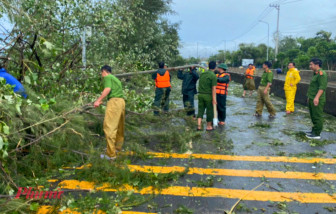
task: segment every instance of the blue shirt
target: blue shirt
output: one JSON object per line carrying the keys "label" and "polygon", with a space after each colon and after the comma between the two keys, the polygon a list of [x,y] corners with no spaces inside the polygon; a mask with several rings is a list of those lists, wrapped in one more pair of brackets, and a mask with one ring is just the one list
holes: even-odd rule
{"label": "blue shirt", "polygon": [[27,95],[23,86],[17,79],[8,73],[7,73],[6,69],[2,68],[0,70],[0,77],[4,78],[5,79],[7,84],[14,86],[14,92],[19,94],[23,96],[25,98],[27,98]]}

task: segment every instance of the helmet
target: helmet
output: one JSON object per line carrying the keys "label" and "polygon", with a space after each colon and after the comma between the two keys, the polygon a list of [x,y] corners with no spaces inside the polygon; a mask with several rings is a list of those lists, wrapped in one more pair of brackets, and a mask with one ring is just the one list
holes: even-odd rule
{"label": "helmet", "polygon": [[221,68],[225,70],[229,69],[228,68],[228,66],[224,63],[222,63],[218,65],[217,68]]}

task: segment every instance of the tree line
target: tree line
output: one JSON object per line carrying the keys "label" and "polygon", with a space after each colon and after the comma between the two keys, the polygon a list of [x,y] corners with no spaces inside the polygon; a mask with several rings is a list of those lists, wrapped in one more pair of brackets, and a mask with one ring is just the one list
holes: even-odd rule
{"label": "tree line", "polygon": [[[284,69],[290,61],[294,61],[299,69],[309,69],[309,62],[312,57],[317,57],[323,60],[323,68],[329,70],[336,70],[336,37],[332,39],[332,33],[322,30],[316,33],[315,37],[309,38],[300,37],[296,38],[290,36],[286,36],[280,39],[279,44],[279,52],[277,56],[277,62],[275,59],[274,48],[269,47],[269,60],[273,62],[273,68],[280,68]],[[215,61],[224,62],[230,66],[234,67],[238,67],[242,65],[242,59],[254,59],[255,66],[260,67],[266,59],[267,53],[267,44],[261,44],[257,45],[253,44],[241,43],[237,51],[229,51],[219,50],[218,53],[213,55],[208,58],[208,61]],[[191,62],[199,62],[202,60],[193,57],[186,59],[184,59],[180,56],[176,58],[176,64],[187,64]]]}
{"label": "tree line", "polygon": [[0,5],[0,18],[10,20],[5,26],[0,26],[1,35],[0,42],[0,62],[21,81],[26,79],[28,83],[38,83],[34,86],[47,87],[51,84],[43,84],[43,79],[52,79],[55,85],[63,82],[71,73],[75,72],[77,76],[88,75],[82,71],[83,38],[85,33],[85,40],[87,68],[96,68],[104,64],[108,64],[123,72],[149,69],[160,60],[169,61],[174,55],[178,54],[179,39],[177,30],[178,24],[171,23],[163,16],[171,13],[170,0],[107,0],[103,1],[81,0],[31,0],[27,1],[17,0],[1,0]]}

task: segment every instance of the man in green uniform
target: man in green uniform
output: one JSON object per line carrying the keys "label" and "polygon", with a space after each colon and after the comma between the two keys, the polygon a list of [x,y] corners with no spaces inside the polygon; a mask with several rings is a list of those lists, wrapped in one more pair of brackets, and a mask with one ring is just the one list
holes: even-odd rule
{"label": "man in green uniform", "polygon": [[310,69],[314,71],[314,74],[309,86],[307,95],[308,99],[308,103],[309,109],[310,114],[313,125],[311,132],[306,132],[306,137],[310,139],[321,139],[320,134],[323,128],[323,112],[324,106],[326,102],[326,95],[325,91],[327,87],[327,76],[326,72],[321,69],[322,64],[321,60],[317,58],[313,58],[310,62]]}
{"label": "man in green uniform", "polygon": [[197,94],[196,85],[197,82],[199,78],[199,76],[197,72],[195,67],[191,67],[189,71],[188,72],[184,72],[181,70],[178,71],[177,76],[179,79],[183,80],[182,85],[183,104],[188,116],[193,116],[195,119],[194,99],[194,95]]}
{"label": "man in green uniform", "polygon": [[216,105],[216,92],[217,78],[214,72],[214,71],[216,67],[216,62],[212,60],[209,64],[209,70],[202,73],[201,74],[199,79],[198,102],[198,116],[197,114],[198,121],[198,125],[197,130],[201,130],[202,128],[202,119],[205,111],[206,109],[206,117],[207,125],[206,130],[208,131],[212,131],[213,127],[212,123],[214,115],[213,109],[213,105]]}
{"label": "man in green uniform", "polygon": [[260,117],[262,114],[263,109],[264,105],[265,104],[270,115],[269,116],[270,118],[274,118],[276,114],[275,110],[270,100],[269,94],[273,79],[273,72],[269,69],[272,65],[269,61],[265,61],[263,65],[264,72],[261,78],[261,80],[260,84],[258,88],[258,95],[255,116]]}
{"label": "man in green uniform", "polygon": [[108,98],[105,114],[103,128],[107,142],[107,156],[102,153],[101,158],[112,160],[116,158],[116,153],[121,151],[124,140],[124,135],[125,113],[125,104],[123,92],[122,87],[121,81],[111,74],[112,67],[106,65],[101,68],[101,74],[103,78],[104,89],[101,95],[94,103],[94,107],[98,107],[102,104],[102,100],[106,97]]}

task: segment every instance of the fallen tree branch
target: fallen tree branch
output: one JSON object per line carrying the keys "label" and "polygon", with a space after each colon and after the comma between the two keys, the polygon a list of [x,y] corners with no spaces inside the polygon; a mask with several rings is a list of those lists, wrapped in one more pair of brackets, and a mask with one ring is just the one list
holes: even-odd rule
{"label": "fallen tree branch", "polygon": [[[87,154],[79,151],[68,149],[67,150],[72,152],[78,154],[86,156],[90,156]],[[47,143],[46,145],[51,147],[59,149],[58,148],[58,147]]]}
{"label": "fallen tree branch", "polygon": [[[146,74],[150,74],[155,72],[158,70],[156,69],[154,70],[149,70],[136,72],[124,73],[118,74],[114,74],[114,76],[119,77],[126,77],[136,75]],[[166,70],[171,71],[175,70],[186,69],[192,67],[200,67],[206,69],[207,69],[207,68],[201,65],[195,64],[191,64],[193,65],[180,66],[176,67],[166,68]]]}
{"label": "fallen tree branch", "polygon": [[102,114],[95,114],[91,112],[87,111],[83,111],[83,113],[85,113],[98,117],[104,117],[104,115]]}
{"label": "fallen tree branch", "polygon": [[248,195],[252,192],[256,190],[258,188],[264,184],[264,182],[263,182],[257,186],[250,191],[248,192],[235,203],[227,214],[232,214],[235,208],[240,202],[242,200]]}
{"label": "fallen tree branch", "polygon": [[0,198],[14,198],[16,196],[14,195],[0,195]]}
{"label": "fallen tree branch", "polygon": [[69,130],[70,130],[74,133],[78,135],[83,139],[84,139],[84,136],[80,133],[74,130],[73,128],[69,128]]}
{"label": "fallen tree branch", "polygon": [[84,109],[90,106],[92,106],[92,103],[91,103],[84,105],[80,107],[77,107],[67,112],[53,118],[42,121],[39,122],[32,125],[19,130],[15,132],[9,134],[9,136],[23,131],[38,125],[40,125],[47,122],[54,120],[59,119],[77,111],[82,111],[82,109]]}
{"label": "fallen tree branch", "polygon": [[64,126],[69,122],[71,121],[68,120],[56,128],[44,135],[29,143],[25,145],[15,149],[8,153],[18,152],[24,148],[28,146],[32,145],[38,142],[45,137],[55,132]]}
{"label": "fallen tree branch", "polygon": [[2,167],[2,163],[0,160],[0,167],[4,174],[7,180],[9,180],[10,184],[11,182],[18,190],[18,187],[14,181],[12,179],[6,172],[4,168]]}
{"label": "fallen tree branch", "polygon": [[130,114],[139,115],[144,115],[148,113],[154,111],[152,110],[148,110],[144,112],[140,113],[127,110],[126,113]]}

